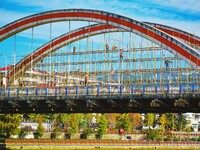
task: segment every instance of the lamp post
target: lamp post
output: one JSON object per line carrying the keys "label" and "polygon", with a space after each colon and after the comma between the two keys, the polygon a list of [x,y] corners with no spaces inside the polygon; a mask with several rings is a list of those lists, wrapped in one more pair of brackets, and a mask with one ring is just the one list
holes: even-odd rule
{"label": "lamp post", "polygon": [[7,64],[7,58],[4,54],[0,54],[0,56],[3,56],[5,60],[5,76],[4,74],[5,80],[4,78],[5,82],[5,90],[6,92],[7,80],[7,70],[6,72]]}

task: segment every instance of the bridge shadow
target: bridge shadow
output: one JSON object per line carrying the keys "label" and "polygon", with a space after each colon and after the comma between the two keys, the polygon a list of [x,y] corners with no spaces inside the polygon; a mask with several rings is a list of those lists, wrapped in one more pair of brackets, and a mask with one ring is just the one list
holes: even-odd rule
{"label": "bridge shadow", "polygon": [[0,146],[0,150],[9,150],[6,148],[6,144],[5,143],[1,143]]}

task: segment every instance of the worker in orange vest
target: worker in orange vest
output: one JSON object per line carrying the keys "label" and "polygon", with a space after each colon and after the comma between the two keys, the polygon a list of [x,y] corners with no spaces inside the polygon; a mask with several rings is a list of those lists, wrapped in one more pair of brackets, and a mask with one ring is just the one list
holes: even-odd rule
{"label": "worker in orange vest", "polygon": [[115,51],[117,49],[116,45],[113,45],[112,50]]}
{"label": "worker in orange vest", "polygon": [[87,85],[88,81],[88,77],[86,75],[85,80],[85,87]]}
{"label": "worker in orange vest", "polygon": [[107,44],[104,46],[106,47],[106,51],[110,50],[109,49],[109,45]]}

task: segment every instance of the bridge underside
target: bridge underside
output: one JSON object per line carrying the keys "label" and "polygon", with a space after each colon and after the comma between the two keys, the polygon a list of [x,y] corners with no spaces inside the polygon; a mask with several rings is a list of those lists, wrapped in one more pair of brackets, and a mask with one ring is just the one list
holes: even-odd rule
{"label": "bridge underside", "polygon": [[174,112],[178,113],[179,112],[200,112],[200,94],[176,94],[158,95],[139,94],[137,95],[110,95],[88,96],[84,95],[70,96],[49,96],[27,97],[12,97],[8,98],[8,97],[1,98],[0,105],[0,112],[3,113],[125,113],[123,112],[141,113],[152,112],[157,113]]}

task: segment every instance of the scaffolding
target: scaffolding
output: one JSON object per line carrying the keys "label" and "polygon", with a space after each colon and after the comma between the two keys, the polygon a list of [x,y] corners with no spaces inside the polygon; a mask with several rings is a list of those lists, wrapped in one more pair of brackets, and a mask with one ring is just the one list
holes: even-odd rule
{"label": "scaffolding", "polygon": [[[21,87],[37,87],[41,85],[48,86],[76,86],[113,85],[118,86],[123,85],[123,87],[129,87],[133,85],[136,87],[143,85],[147,92],[149,87],[156,86],[162,90],[166,85],[170,85],[177,87],[182,84],[187,86],[193,83],[195,86],[199,87],[200,83],[199,67],[193,68],[188,64],[175,55],[151,42],[130,32],[110,33],[104,33],[102,37],[94,38],[90,36],[90,30],[87,39],[80,38],[80,40],[74,43],[70,43],[66,46],[59,46],[62,48],[53,53],[52,49],[53,42],[50,45],[50,52],[47,56],[40,58],[39,62],[33,65],[33,58],[31,58],[31,64],[28,66],[23,66],[20,74],[14,76],[14,80],[18,80]],[[34,42],[34,30],[32,27],[31,52],[34,52],[33,48]],[[50,23],[49,32],[49,40],[52,41],[52,23]],[[71,21],[67,21],[68,32],[71,32]],[[16,38],[15,40],[15,50],[16,48]],[[90,22],[88,22],[89,26]]]}

